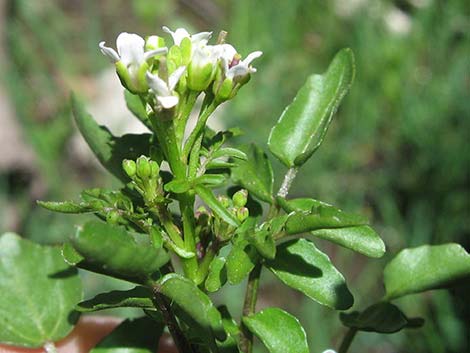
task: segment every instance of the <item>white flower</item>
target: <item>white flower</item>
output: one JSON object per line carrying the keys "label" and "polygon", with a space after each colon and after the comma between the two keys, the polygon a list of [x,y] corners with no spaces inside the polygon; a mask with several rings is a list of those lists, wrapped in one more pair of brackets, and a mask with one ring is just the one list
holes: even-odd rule
{"label": "white flower", "polygon": [[117,52],[112,48],[106,47],[104,41],[100,42],[99,45],[101,52],[105,55],[114,63],[121,61],[129,68],[131,66],[140,67],[141,64],[154,56],[168,52],[167,48],[159,48],[145,52],[144,50],[145,42],[143,38],[136,34],[122,32],[116,39]]}
{"label": "white flower", "polygon": [[217,62],[219,58],[219,52],[214,48],[217,46],[200,45],[195,48],[190,62],[188,66],[188,87],[193,90],[198,91],[204,91],[209,86],[213,79],[217,66]]}
{"label": "white flower", "polygon": [[175,45],[180,46],[181,42],[184,38],[189,38],[192,44],[196,44],[205,45],[212,36],[212,32],[201,32],[196,34],[190,35],[188,31],[183,28],[178,28],[175,32],[171,31],[167,26],[162,26],[163,31],[171,35],[173,39]]}
{"label": "white flower", "polygon": [[224,72],[226,77],[233,80],[236,77],[244,77],[249,74],[256,72],[257,70],[250,65],[252,61],[262,55],[262,51],[256,51],[249,54],[244,60],[240,60],[233,56],[231,60],[226,56],[222,56],[221,59],[223,64]]}
{"label": "white flower", "polygon": [[177,69],[169,76],[168,83],[163,80],[157,75],[147,72],[146,75],[147,82],[151,89],[155,94],[158,102],[163,108],[168,109],[173,107],[177,105],[179,101],[179,97],[174,91],[176,85],[186,69],[186,66],[182,66]]}
{"label": "white flower", "polygon": [[134,92],[146,92],[144,73],[148,67],[147,60],[154,56],[165,53],[169,50],[166,48],[157,48],[153,50],[146,51],[144,50],[145,42],[143,38],[136,34],[131,34],[123,31],[116,39],[117,52],[112,48],[106,46],[104,41],[100,42],[99,45],[101,52],[111,60],[116,66],[118,74],[128,89]]}

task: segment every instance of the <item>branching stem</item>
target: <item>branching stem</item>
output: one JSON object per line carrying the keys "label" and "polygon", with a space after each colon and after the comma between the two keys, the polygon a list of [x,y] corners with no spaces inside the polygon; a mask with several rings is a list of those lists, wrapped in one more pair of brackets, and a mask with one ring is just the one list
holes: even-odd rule
{"label": "branching stem", "polygon": [[350,328],[345,335],[340,346],[338,353],[347,353],[348,350],[357,332],[357,330],[353,328]]}

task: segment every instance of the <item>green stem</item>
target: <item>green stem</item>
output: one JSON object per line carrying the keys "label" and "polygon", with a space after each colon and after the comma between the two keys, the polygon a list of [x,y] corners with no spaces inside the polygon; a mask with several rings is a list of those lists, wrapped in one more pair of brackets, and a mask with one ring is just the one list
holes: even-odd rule
{"label": "green stem", "polygon": [[216,238],[208,248],[201,262],[200,261],[196,284],[198,285],[202,283],[207,276],[209,269],[210,264],[214,258],[218,251],[220,247],[220,243]]}
{"label": "green stem", "polygon": [[[195,240],[196,236],[195,231],[194,206],[195,196],[187,194],[182,194],[179,198],[180,211],[182,216],[183,224],[184,244],[184,248],[188,251],[190,251],[196,254],[196,245]],[[182,261],[183,269],[186,276],[194,281],[195,281],[198,273],[198,266],[197,257],[195,256],[188,259],[181,259]]]}
{"label": "green stem", "polygon": [[182,142],[184,137],[185,129],[192,110],[199,94],[199,91],[190,91],[187,96],[187,99],[183,103],[180,109],[176,118],[176,124],[175,131],[177,140]]}
{"label": "green stem", "polygon": [[[260,276],[262,267],[261,263],[257,263],[252,271],[249,276],[245,295],[245,299],[242,313],[243,317],[251,315],[255,312],[258,293]],[[242,334],[240,343],[240,347],[243,353],[252,353],[253,345],[253,335],[243,323],[241,325]]]}
{"label": "green stem", "polygon": [[285,175],[283,182],[278,192],[277,196],[284,198],[287,196],[289,190],[292,183],[296,176],[298,171],[298,167],[291,167],[287,172]]}
{"label": "green stem", "polygon": [[166,325],[170,333],[177,348],[179,353],[193,353],[193,350],[180,328],[171,309],[171,307],[168,303],[165,297],[160,293],[158,285],[154,285],[152,288],[153,294],[153,298],[154,306],[161,312]]}
{"label": "green stem", "polygon": [[210,96],[206,96],[204,100],[198,120],[195,127],[189,136],[184,146],[183,151],[182,157],[183,161],[187,161],[190,153],[199,137],[204,132],[204,128],[210,115],[216,110],[217,104],[214,99]]}
{"label": "green stem", "polygon": [[353,328],[350,328],[345,335],[339,348],[338,353],[347,353],[348,350],[357,332],[357,330]]}

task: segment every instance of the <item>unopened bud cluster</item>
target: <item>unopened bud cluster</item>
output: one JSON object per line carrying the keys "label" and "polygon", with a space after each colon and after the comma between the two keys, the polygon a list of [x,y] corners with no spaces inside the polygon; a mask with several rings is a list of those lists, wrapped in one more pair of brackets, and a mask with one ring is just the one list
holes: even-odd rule
{"label": "unopened bud cluster", "polygon": [[115,64],[117,73],[124,87],[134,94],[145,94],[150,93],[155,99],[155,103],[158,109],[169,109],[178,105],[182,97],[190,91],[203,92],[209,92],[213,94],[217,102],[223,102],[234,97],[241,86],[249,81],[251,73],[257,70],[251,66],[251,62],[263,54],[259,50],[247,55],[244,60],[232,45],[223,43],[212,45],[207,44],[213,32],[203,32],[191,35],[183,27],[173,31],[167,27],[163,27],[163,31],[170,35],[173,42],[173,46],[168,46],[164,38],[156,35],[152,35],[144,39],[138,35],[124,32],[119,35],[116,42],[117,51],[101,42],[99,46],[102,52]]}
{"label": "unopened bud cluster", "polygon": [[161,187],[160,189],[161,182],[159,174],[160,169],[158,163],[145,156],[140,156],[136,161],[124,159],[122,163],[123,170],[132,181],[133,185],[139,193],[143,196],[146,203],[150,204],[158,201],[158,197],[161,192]]}

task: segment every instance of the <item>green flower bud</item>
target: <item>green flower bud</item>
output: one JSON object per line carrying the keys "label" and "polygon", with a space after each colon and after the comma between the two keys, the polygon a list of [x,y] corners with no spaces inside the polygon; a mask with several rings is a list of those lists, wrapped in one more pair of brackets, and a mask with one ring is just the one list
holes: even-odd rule
{"label": "green flower bud", "polygon": [[136,170],[137,176],[141,178],[142,179],[148,179],[151,175],[151,167],[149,161],[149,159],[145,156],[141,156],[137,159],[136,164]]}
{"label": "green flower bud", "polygon": [[237,209],[236,216],[239,221],[242,222],[248,218],[249,214],[249,210],[245,207],[240,207],[242,208]]}
{"label": "green flower bud", "polygon": [[151,160],[150,163],[151,174],[151,178],[158,178],[159,174],[159,166],[157,162]]}
{"label": "green flower bud", "polygon": [[187,73],[187,82],[188,86],[191,90],[198,91],[202,91],[206,90],[208,86],[212,83],[217,67],[217,53],[208,46],[198,47],[194,51],[191,62],[188,64]]}
{"label": "green flower bud", "polygon": [[133,160],[129,160],[125,159],[122,163],[122,167],[125,172],[131,179],[135,176],[136,172],[136,164]]}
{"label": "green flower bud", "polygon": [[225,208],[229,208],[231,205],[230,199],[227,197],[223,195],[219,195],[217,198]]}
{"label": "green flower bud", "polygon": [[244,189],[241,189],[234,194],[232,198],[234,206],[237,207],[244,207],[246,204],[247,203],[248,191]]}
{"label": "green flower bud", "polygon": [[180,44],[182,59],[182,63],[183,65],[187,65],[190,61],[191,60],[192,48],[192,43],[190,38],[186,37],[182,39]]}
{"label": "green flower bud", "polygon": [[120,217],[119,211],[113,210],[106,215],[106,221],[111,224],[118,224]]}

